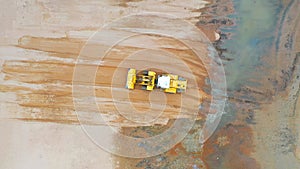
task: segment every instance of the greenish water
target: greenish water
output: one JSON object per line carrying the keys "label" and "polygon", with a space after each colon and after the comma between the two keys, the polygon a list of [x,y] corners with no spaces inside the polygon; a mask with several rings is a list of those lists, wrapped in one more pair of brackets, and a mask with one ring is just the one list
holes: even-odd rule
{"label": "greenish water", "polygon": [[[246,84],[252,86],[258,85],[253,82],[253,78],[259,78],[253,73],[258,73],[257,67],[262,64],[261,59],[264,56],[269,52],[274,42],[276,27],[278,20],[278,16],[282,7],[281,1],[277,0],[234,0],[234,4],[236,13],[227,17],[236,20],[236,25],[229,28],[222,28],[221,31],[230,33],[232,35],[229,39],[224,41],[222,48],[226,48],[227,52],[223,55],[234,60],[225,62],[224,61],[228,88],[230,90],[235,90]],[[263,75],[264,72],[258,72]]]}

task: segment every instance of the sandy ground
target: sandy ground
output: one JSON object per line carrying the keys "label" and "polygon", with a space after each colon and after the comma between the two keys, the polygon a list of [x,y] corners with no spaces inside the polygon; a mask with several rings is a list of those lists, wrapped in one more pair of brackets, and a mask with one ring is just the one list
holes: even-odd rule
{"label": "sandy ground", "polygon": [[[81,4],[74,3],[74,9],[65,3],[58,3],[59,8],[48,2],[41,2],[37,3],[26,1],[18,7],[24,10],[21,16],[16,18],[12,29],[5,30],[8,39],[3,39],[5,45],[0,46],[1,54],[1,91],[5,93],[5,97],[1,97],[2,116],[8,118],[15,118],[27,120],[34,120],[71,123],[77,123],[77,118],[74,112],[72,93],[72,82],[76,59],[84,46],[91,51],[107,47],[115,37],[125,35],[130,31],[116,30],[107,30],[106,40],[102,39],[98,42],[87,47],[86,42],[90,35],[102,25],[127,14],[131,10],[130,5],[139,5],[142,11],[153,11],[144,6],[151,6],[155,1],[127,3],[126,7],[116,2],[98,2],[100,7],[106,7],[118,11],[116,16],[109,15],[104,11],[98,10],[96,16],[90,20],[82,19],[78,22],[74,22],[77,10],[97,10],[89,6],[95,2],[86,3],[78,9]],[[132,37],[113,47],[101,64],[89,56],[79,61],[86,65],[87,70],[101,66],[96,72],[95,91],[96,99],[99,107],[105,107],[105,113],[109,121],[115,121],[119,123],[125,120],[116,115],[112,99],[123,100],[127,97],[128,91],[124,89],[127,69],[133,67],[138,69],[153,68],[182,75],[189,81],[189,90],[188,97],[193,97],[193,90],[203,85],[207,73],[202,62],[188,47],[177,39],[160,36],[141,35]],[[165,95],[168,102],[167,107],[157,124],[166,124],[168,118],[175,118],[179,109],[178,105],[180,101],[179,96]],[[134,91],[130,93],[133,103],[140,102],[134,107],[147,109],[148,93],[141,91]],[[174,14],[178,7],[173,4],[182,5],[181,3],[170,2],[165,4],[164,10],[171,10],[170,14],[189,21],[193,18],[187,10],[183,15],[181,10]],[[140,22],[120,23],[114,26],[129,27],[147,27],[146,20],[143,26]],[[98,112],[97,108],[87,104],[85,108],[87,112]],[[181,36],[188,40],[194,32],[186,30]],[[167,31],[176,33],[178,27],[173,27],[170,22],[170,28],[166,28]],[[199,45],[199,49],[206,56],[206,44]],[[43,13],[43,18],[31,18],[35,16],[34,12]],[[83,120],[92,124],[96,123],[91,117]],[[65,19],[64,24],[58,23],[58,16]],[[110,93],[111,87],[116,89],[114,97]],[[183,71],[184,66],[188,66],[192,72]],[[202,97],[208,97],[204,91],[199,91]],[[148,31],[158,30],[163,26],[159,26]],[[82,18],[88,17],[88,13],[83,13]],[[199,2],[194,7],[204,6]],[[27,6],[35,10],[25,10]],[[78,83],[86,83],[81,78]],[[81,74],[91,73],[84,70]],[[163,101],[156,98],[156,103]],[[26,20],[31,21],[36,23],[27,23]],[[27,17],[26,13],[33,13]],[[92,20],[99,21],[92,24]],[[93,55],[87,51],[86,55]],[[194,105],[186,105],[187,108]],[[183,9],[192,7],[188,6]],[[159,50],[164,52],[156,52]],[[21,23],[20,18],[23,18]]]}
{"label": "sandy ground", "polygon": [[[105,24],[109,24],[114,20],[126,15],[142,12],[161,12],[173,15],[194,25],[201,13],[197,10],[205,5],[205,1],[157,1],[153,0],[137,1],[123,1],[107,0],[101,1],[91,0],[82,2],[70,0],[71,1],[26,0],[14,1],[1,1],[1,13],[0,18],[2,22],[0,30],[1,34],[0,47],[0,128],[2,136],[1,143],[1,161],[0,168],[110,168],[117,166],[110,161],[111,155],[105,152],[91,142],[78,124],[78,120],[74,110],[72,95],[72,79],[76,60],[84,44],[93,33]],[[99,107],[105,107],[105,112],[102,112],[108,121],[104,123],[96,121],[90,115],[81,122],[88,124],[110,124],[120,126],[126,126],[137,125],[128,120],[135,120],[142,121],[145,115],[144,111],[139,116],[131,116],[125,112],[126,118],[116,115],[116,111],[111,101],[112,96],[108,87],[113,86],[117,89],[115,94],[118,100],[126,99],[128,90],[124,89],[125,76],[129,65],[141,64],[135,58],[145,56],[144,52],[137,53],[138,50],[146,51],[149,59],[159,55],[163,57],[147,61],[146,67],[169,71],[183,75],[189,80],[189,91],[186,95],[188,99],[199,103],[201,98],[210,97],[203,91],[197,89],[196,85],[203,85],[207,73],[202,63],[191,50],[177,39],[158,36],[143,35],[132,38],[117,45],[108,55],[108,59],[101,63],[89,62],[86,66],[90,68],[97,68],[95,86],[96,101]],[[154,105],[161,103],[162,99],[167,99],[166,108],[162,113],[148,117],[151,119],[156,118],[155,124],[166,124],[168,120],[177,117],[179,100],[179,96],[163,95],[159,92],[155,92],[152,96],[144,91],[132,91],[129,96],[130,100],[137,110],[149,110],[148,98],[153,99]],[[196,76],[194,83],[192,73],[182,72],[183,67],[178,62],[183,60]],[[98,112],[98,107],[91,107],[87,104],[82,107],[88,113]],[[115,64],[131,53],[128,64],[119,66]],[[114,30],[107,37],[127,33],[121,30]],[[107,41],[97,42],[98,47],[105,47],[111,44]],[[195,99],[193,94],[196,89],[202,96]],[[206,54],[206,45],[202,44],[198,47]],[[154,49],[164,49],[165,53],[158,53]],[[181,36],[185,37],[193,32],[187,31]],[[176,27],[166,29],[176,31]],[[186,109],[196,105],[191,103]],[[146,122],[150,121],[146,117]],[[118,74],[114,75],[115,70]]]}
{"label": "sandy ground", "polygon": [[51,123],[38,123],[18,121],[14,120],[2,119],[0,121],[0,131],[2,136],[0,141],[1,145],[0,148],[1,150],[0,155],[1,161],[0,168],[22,169],[37,168],[64,168],[68,169],[75,168],[90,168],[94,169],[98,168],[113,169],[113,163],[111,155],[98,147],[92,143],[83,131],[81,127],[77,125],[67,125]]}

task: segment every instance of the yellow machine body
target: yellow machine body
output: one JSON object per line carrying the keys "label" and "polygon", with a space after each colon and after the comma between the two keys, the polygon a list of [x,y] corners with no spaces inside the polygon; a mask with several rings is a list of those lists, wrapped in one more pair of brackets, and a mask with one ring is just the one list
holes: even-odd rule
{"label": "yellow machine body", "polygon": [[142,86],[142,89],[145,90],[151,91],[153,90],[155,86],[164,90],[164,92],[169,93],[181,93],[186,91],[187,84],[187,80],[177,75],[169,74],[164,74],[156,76],[156,72],[152,71],[142,71],[142,73],[137,74],[137,73],[136,69],[129,69],[128,72],[126,86],[129,89],[133,89],[135,88],[135,84],[138,85]]}
{"label": "yellow machine body", "polygon": [[158,81],[157,86],[165,90],[164,91],[164,92],[169,93],[173,93],[173,94],[177,93],[181,93],[186,91],[187,84],[187,80],[183,78],[178,76],[178,75],[169,74],[165,74],[158,77]]}
{"label": "yellow machine body", "polygon": [[136,81],[136,70],[134,69],[129,69],[128,72],[127,77],[126,88],[130,89],[134,89]]}
{"label": "yellow machine body", "polygon": [[155,83],[156,73],[152,71],[143,71],[142,74],[138,74],[136,73],[136,69],[129,69],[128,72],[126,86],[129,89],[133,89],[135,88],[135,84],[142,86],[142,89],[145,90],[153,90],[155,86]]}

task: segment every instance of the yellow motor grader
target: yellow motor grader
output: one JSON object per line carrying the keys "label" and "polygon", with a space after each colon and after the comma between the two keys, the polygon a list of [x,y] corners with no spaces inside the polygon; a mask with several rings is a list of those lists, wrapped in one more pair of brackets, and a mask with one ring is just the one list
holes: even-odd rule
{"label": "yellow motor grader", "polygon": [[157,74],[156,72],[152,71],[145,70],[140,73],[137,74],[137,73],[136,69],[129,68],[127,76],[126,88],[131,89],[135,89],[135,85],[139,85],[143,87],[141,88],[144,90],[152,91],[155,87],[162,89],[163,89],[164,92],[169,93],[173,93],[173,94],[177,93],[181,93],[186,91],[187,84],[187,80],[177,75],[169,74]]}

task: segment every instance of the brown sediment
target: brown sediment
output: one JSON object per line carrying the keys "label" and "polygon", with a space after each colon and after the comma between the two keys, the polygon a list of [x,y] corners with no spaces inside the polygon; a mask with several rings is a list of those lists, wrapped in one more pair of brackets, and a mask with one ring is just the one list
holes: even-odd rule
{"label": "brown sediment", "polygon": [[124,7],[128,7],[128,4],[126,3],[133,2],[138,2],[143,0],[119,0],[116,2],[120,3],[117,5]]}
{"label": "brown sediment", "polygon": [[58,83],[71,84],[72,79],[73,71],[75,64],[65,63],[57,61],[53,61],[47,60],[49,61],[7,61],[3,64],[3,68],[2,71],[5,75],[4,79],[7,80],[13,80],[26,83],[39,84],[53,84]]}
{"label": "brown sediment", "polygon": [[[118,163],[119,168],[129,168],[133,169],[152,168],[175,168],[173,169],[180,168],[193,168],[197,167],[203,169],[207,168],[201,159],[202,157],[202,153],[201,149],[191,152],[187,151],[186,147],[183,145],[183,141],[177,144],[169,150],[159,155],[151,157],[139,159],[128,158],[122,157],[115,157],[115,159]],[[167,125],[161,126],[156,126],[136,128],[123,128],[121,133],[133,137],[141,137],[145,138],[160,134],[170,127],[175,120],[171,120]],[[192,142],[186,146],[194,146],[192,144],[198,144],[198,139],[194,138]],[[198,129],[197,127],[190,131],[190,134],[197,133]]]}
{"label": "brown sediment", "polygon": [[252,158],[250,156],[253,150],[252,133],[251,128],[245,125],[241,125],[229,124],[224,127],[218,131],[204,144],[202,157],[205,162],[209,168],[213,169],[222,168],[235,168],[252,169],[256,169],[260,168],[256,161]]}
{"label": "brown sediment", "polygon": [[68,54],[72,55],[76,54],[78,55],[80,51],[85,43],[86,42],[80,39],[76,39],[61,37],[63,38],[55,38],[37,37],[27,36],[23,36],[23,37],[19,39],[18,44],[17,46],[22,48],[29,49],[53,53],[64,54]]}
{"label": "brown sediment", "polygon": [[[248,125],[255,124],[253,109],[257,107],[257,101],[252,99],[250,97],[238,97],[247,95],[250,93],[254,92],[256,97],[261,100],[267,96],[271,96],[271,94],[264,91],[246,86],[244,88],[233,93],[233,97],[229,97],[229,101],[236,104],[235,110],[241,110],[236,113],[237,114],[233,123],[223,124],[224,127],[217,129],[216,133],[203,145],[203,151],[201,155],[201,158],[209,169],[229,168],[240,169],[257,169],[261,167],[256,160],[251,157],[254,151],[255,146],[253,142],[253,135],[252,128]],[[232,59],[223,57],[223,52],[227,50],[221,47],[222,42],[230,37],[230,34],[225,34],[218,29],[221,27],[228,27],[235,25],[234,20],[226,17],[228,15],[234,13],[233,1],[214,1],[203,10],[200,20],[197,24],[199,28],[208,34],[209,39],[214,40],[214,45],[222,59],[229,61]],[[221,39],[214,39],[214,32],[219,33]]]}
{"label": "brown sediment", "polygon": [[226,17],[228,14],[232,14],[234,11],[233,5],[232,1],[220,0],[222,1],[209,0],[210,4],[209,4],[204,8],[200,9],[200,12],[202,12],[202,14],[199,19],[199,21],[196,25],[203,31],[212,42],[219,40],[223,36],[229,36],[227,35],[220,35],[221,33],[219,30],[220,27],[226,26],[230,26],[234,25],[234,22],[230,19]]}

